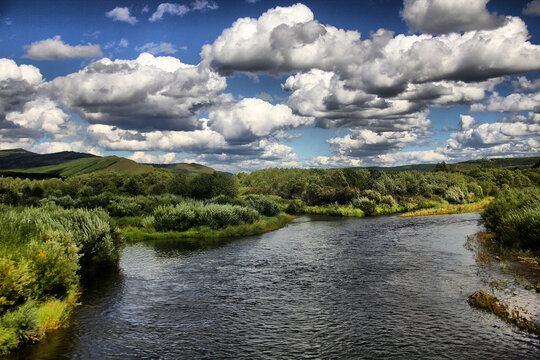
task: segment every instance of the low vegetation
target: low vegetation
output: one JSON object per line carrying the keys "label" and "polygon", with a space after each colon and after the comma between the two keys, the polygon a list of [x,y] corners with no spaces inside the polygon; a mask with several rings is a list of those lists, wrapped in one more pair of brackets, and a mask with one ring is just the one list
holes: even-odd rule
{"label": "low vegetation", "polygon": [[534,320],[526,317],[516,309],[510,309],[507,305],[503,303],[496,297],[481,290],[477,290],[468,297],[468,302],[472,307],[493,313],[507,322],[515,325],[519,328],[530,332],[536,334],[540,335],[540,324],[536,324]]}
{"label": "low vegetation", "polygon": [[58,328],[66,320],[78,297],[81,266],[91,263],[113,262],[117,260],[121,241],[121,234],[112,226],[110,216],[102,210],[67,210],[54,206],[39,208],[16,208],[3,206],[0,212],[0,244],[0,339],[0,354],[6,353],[21,343],[38,340],[49,330]]}
{"label": "low vegetation", "polygon": [[[93,171],[92,164],[104,164],[112,159],[85,157],[72,160],[71,177],[33,180],[0,176],[0,285],[0,352],[4,353],[22,343],[38,340],[47,331],[61,326],[78,298],[80,273],[91,264],[117,260],[122,234],[128,242],[164,238],[195,242],[205,239],[219,239],[258,234],[282,227],[296,215],[303,214],[358,217],[401,213],[424,209],[409,216],[472,211],[485,206],[490,198],[494,198],[483,215],[488,229],[495,232],[493,246],[502,249],[520,249],[528,254],[538,252],[540,169],[475,168],[469,171],[462,171],[446,164],[438,164],[433,171],[390,171],[355,169],[267,169],[233,175],[201,169],[201,175],[188,176],[178,168],[149,168],[143,171],[125,171],[126,162],[117,161],[107,165],[107,171]],[[43,170],[58,171],[60,163],[45,163]],[[75,156],[65,153],[65,159]]]}
{"label": "low vegetation", "polygon": [[539,187],[524,189],[510,189],[500,193],[490,205],[486,209],[482,216],[484,220],[486,228],[495,233],[494,244],[498,248],[516,251],[528,251],[537,256],[540,254],[540,189]]}

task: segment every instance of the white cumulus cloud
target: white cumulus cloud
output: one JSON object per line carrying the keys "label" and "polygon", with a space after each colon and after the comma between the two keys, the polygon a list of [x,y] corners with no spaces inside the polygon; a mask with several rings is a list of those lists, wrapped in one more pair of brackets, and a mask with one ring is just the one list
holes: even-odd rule
{"label": "white cumulus cloud", "polygon": [[540,15],[540,0],[531,0],[533,1],[529,2],[523,10],[523,14],[530,15]]}
{"label": "white cumulus cloud", "polygon": [[60,36],[54,36],[56,37],[35,42],[26,47],[27,53],[23,56],[25,57],[37,60],[58,60],[70,58],[86,58],[97,57],[102,55],[99,45],[87,44],[89,45],[79,45],[73,46],[66,44],[62,41]]}
{"label": "white cumulus cloud", "polygon": [[129,8],[125,7],[115,7],[115,8],[105,13],[106,16],[114,21],[117,21],[126,22],[132,25],[135,25],[138,21],[135,17],[130,14],[130,12]]}
{"label": "white cumulus cloud", "polygon": [[405,0],[403,9],[401,15],[408,24],[410,31],[419,31],[436,34],[475,30],[493,29],[501,26],[504,21],[504,17],[489,13],[486,7],[489,0]]}

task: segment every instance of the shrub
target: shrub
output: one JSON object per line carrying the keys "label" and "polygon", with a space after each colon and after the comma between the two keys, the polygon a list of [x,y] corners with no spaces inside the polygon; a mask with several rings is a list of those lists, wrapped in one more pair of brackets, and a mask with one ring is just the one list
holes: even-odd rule
{"label": "shrub", "polygon": [[450,203],[457,204],[461,204],[465,202],[467,198],[463,191],[459,187],[455,186],[449,187],[446,191],[444,195],[444,199],[448,201]]}
{"label": "shrub", "polygon": [[185,204],[174,206],[170,205],[166,206],[160,206],[153,212],[154,222],[154,228],[158,231],[184,231],[192,227],[197,225],[197,221],[198,215],[195,207]]}
{"label": "shrub", "polygon": [[6,257],[7,258],[0,258],[0,314],[13,305],[17,305],[32,295],[32,286],[36,280],[31,271],[31,267],[29,263],[26,259],[21,259],[17,261]]}
{"label": "shrub", "polygon": [[376,205],[375,201],[371,200],[366,197],[359,197],[361,198],[357,198],[353,199],[352,203],[353,207],[354,207],[363,211],[365,215],[369,216],[377,214],[376,213]]}
{"label": "shrub", "polygon": [[365,197],[373,201],[377,204],[381,202],[382,198],[380,193],[374,190],[364,190],[362,193],[362,197]]}
{"label": "shrub", "polygon": [[5,313],[2,317],[0,323],[0,328],[8,329],[11,329],[11,334],[8,335],[7,343],[1,344],[0,342],[0,348],[4,348],[16,342],[16,343],[34,340],[38,332],[38,324],[36,308],[33,302],[29,301],[16,309]]}
{"label": "shrub", "polygon": [[65,296],[69,290],[77,286],[78,282],[77,272],[79,269],[77,246],[70,241],[69,235],[58,232],[48,232],[41,241],[34,241],[30,243],[30,254],[33,254],[33,260],[31,264],[33,274],[38,280],[35,292],[36,296],[42,298],[52,296],[57,298],[61,298]]}
{"label": "shrub", "polygon": [[275,216],[280,213],[280,209],[277,203],[273,200],[267,197],[255,197],[246,199],[246,205],[254,209],[260,214],[264,216]]}
{"label": "shrub", "polygon": [[391,195],[387,195],[383,197],[381,201],[382,203],[383,204],[388,205],[391,207],[395,207],[397,206],[397,202]]}
{"label": "shrub", "polygon": [[304,203],[300,200],[295,199],[295,200],[290,201],[288,205],[285,210],[286,213],[294,215],[304,214],[305,212],[304,207],[305,209],[305,207]]}
{"label": "shrub", "polygon": [[196,226],[206,226],[212,229],[217,229],[225,227],[229,225],[237,225],[243,223],[252,223],[258,219],[259,215],[255,210],[248,208],[234,205],[206,204],[198,202],[199,203],[184,203],[174,206],[160,206],[154,212],[153,216],[154,220],[153,224],[156,231],[184,231]]}
{"label": "shrub", "polygon": [[539,251],[540,247],[540,189],[536,188],[523,189],[525,190],[516,189],[508,190],[501,193],[491,202],[482,215],[485,225],[488,230],[496,233],[499,246],[517,249]]}
{"label": "shrub", "polygon": [[223,205],[226,204],[242,206],[247,206],[246,202],[243,200],[239,198],[235,198],[225,195],[219,195],[209,200],[208,203],[219,204]]}

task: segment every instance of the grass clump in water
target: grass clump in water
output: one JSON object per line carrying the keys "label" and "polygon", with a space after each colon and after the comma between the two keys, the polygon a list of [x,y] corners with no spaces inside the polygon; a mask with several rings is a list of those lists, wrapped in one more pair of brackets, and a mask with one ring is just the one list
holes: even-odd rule
{"label": "grass clump in water", "polygon": [[498,298],[485,292],[482,290],[478,290],[468,296],[468,303],[473,307],[490,312],[496,315],[509,323],[516,325],[520,329],[528,331],[535,334],[540,334],[540,325],[535,323],[534,320],[526,318],[517,309],[509,309],[507,305],[498,300]]}

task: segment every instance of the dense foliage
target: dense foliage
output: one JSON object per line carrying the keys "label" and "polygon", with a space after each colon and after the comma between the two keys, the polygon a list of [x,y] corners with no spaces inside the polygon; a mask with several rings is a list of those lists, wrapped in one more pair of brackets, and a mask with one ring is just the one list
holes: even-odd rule
{"label": "dense foliage", "polygon": [[222,204],[205,204],[201,202],[185,202],[178,205],[159,206],[153,213],[153,226],[158,231],[184,231],[194,227],[206,226],[212,229],[219,229],[230,225],[251,224],[259,218],[259,213],[255,210],[251,208],[236,205]]}
{"label": "dense foliage", "polygon": [[517,250],[529,250],[536,254],[540,254],[540,188],[536,187],[522,190],[518,189],[507,190],[499,194],[482,215],[488,230],[495,232],[496,236],[497,245],[503,248],[507,248]]}
{"label": "dense foliage", "polygon": [[488,229],[495,232],[499,247],[530,250],[537,253],[540,249],[540,169],[523,169],[475,168],[465,172],[441,162],[432,172],[349,169],[267,169],[231,176],[218,172],[188,177],[180,172],[174,174],[164,168],[138,175],[128,175],[115,172],[99,172],[60,179],[34,180],[0,177],[0,353],[15,347],[21,342],[39,339],[47,329],[57,327],[77,298],[80,270],[89,263],[116,260],[120,244],[119,234],[111,223],[126,224],[123,230],[141,237],[175,231],[177,235],[188,236],[194,231],[231,236],[258,233],[281,226],[291,218],[279,212],[284,210],[290,214],[316,214],[338,216],[367,216],[444,206],[465,207],[488,196],[496,197],[483,215]]}
{"label": "dense foliage", "polygon": [[39,339],[47,329],[56,327],[76,300],[79,287],[79,274],[82,264],[93,262],[107,262],[116,260],[121,242],[119,234],[112,226],[110,216],[102,210],[65,210],[57,207],[29,208],[14,208],[3,206],[0,211],[0,353],[4,353],[15,347],[21,342]]}

